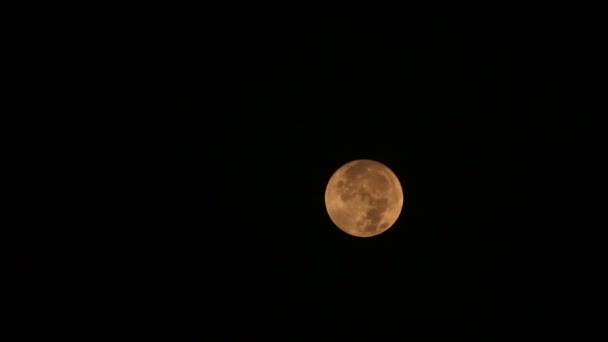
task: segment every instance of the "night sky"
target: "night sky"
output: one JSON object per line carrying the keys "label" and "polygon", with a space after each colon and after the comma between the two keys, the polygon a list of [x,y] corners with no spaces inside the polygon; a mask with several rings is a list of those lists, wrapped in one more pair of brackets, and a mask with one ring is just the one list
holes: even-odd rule
{"label": "night sky", "polygon": [[[605,225],[591,215],[605,212],[605,195],[594,175],[605,181],[604,123],[593,120],[605,113],[605,60],[601,21],[590,17],[606,12],[587,8],[577,17],[569,4],[560,15],[555,4],[536,12],[528,5],[507,16],[506,9],[462,8],[458,14],[438,5],[429,12],[384,9],[378,13],[346,13],[356,5],[350,3],[338,12],[289,8],[202,1],[191,8],[151,4],[68,8],[30,6],[9,29],[6,67],[8,90],[6,137],[5,160],[7,196],[5,222],[7,258],[23,274],[6,276],[9,319],[21,321],[16,335],[78,335],[80,342],[107,334],[110,342],[127,335],[133,340],[155,340],[166,330],[166,341],[267,341],[266,332],[288,342],[311,333],[310,341],[331,340],[326,330],[338,331],[338,340],[386,339],[411,341],[415,330],[426,336],[454,332],[454,326],[492,331],[484,341],[523,329],[562,336],[562,329],[585,315],[600,322],[603,308],[593,290],[604,272]],[[346,163],[359,159],[372,159],[389,167],[400,180],[405,202],[397,222],[383,234],[359,239],[336,228],[325,208],[324,193],[331,175]]]}
{"label": "night sky", "polygon": [[[551,142],[551,127],[560,124],[560,116],[545,114],[557,76],[551,74],[539,44],[516,43],[505,35],[438,18],[422,23],[393,19],[369,21],[341,20],[293,21],[289,18],[266,20],[242,17],[220,24],[175,20],[169,29],[158,24],[152,31],[139,29],[125,40],[130,76],[121,80],[136,101],[138,133],[129,163],[141,163],[131,177],[144,201],[133,206],[141,219],[130,221],[121,245],[128,257],[120,270],[138,285],[132,290],[155,297],[150,307],[163,306],[194,322],[211,312],[219,321],[244,321],[253,317],[288,318],[311,310],[329,321],[351,315],[357,320],[397,322],[422,318],[431,321],[514,317],[531,322],[546,316],[548,275],[556,266],[551,263],[551,225],[559,219],[551,215],[560,205],[554,185],[558,177],[550,172],[558,157]],[[335,169],[354,159],[374,159],[390,167],[401,181],[406,201],[397,223],[385,233],[372,238],[357,238],[344,233],[331,222],[324,205],[324,189]]]}

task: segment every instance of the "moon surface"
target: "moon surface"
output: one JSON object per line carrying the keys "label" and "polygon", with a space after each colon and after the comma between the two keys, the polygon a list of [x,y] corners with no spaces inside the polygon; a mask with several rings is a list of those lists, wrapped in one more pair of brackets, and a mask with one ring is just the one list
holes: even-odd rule
{"label": "moon surface", "polygon": [[325,190],[325,203],[328,214],[337,227],[346,233],[358,237],[371,237],[382,233],[391,227],[397,220],[401,212],[404,200],[402,188],[398,178],[389,168],[380,162],[364,159],[350,161],[338,169],[331,177]]}

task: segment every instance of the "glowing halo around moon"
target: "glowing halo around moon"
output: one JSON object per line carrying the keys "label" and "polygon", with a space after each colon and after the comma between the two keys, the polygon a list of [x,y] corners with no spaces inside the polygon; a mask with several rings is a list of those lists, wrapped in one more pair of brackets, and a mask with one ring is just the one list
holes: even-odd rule
{"label": "glowing halo around moon", "polygon": [[347,234],[358,237],[370,237],[378,235],[384,232],[394,225],[402,210],[404,200],[402,188],[398,178],[389,168],[380,162],[364,159],[359,159],[345,164],[332,175],[327,185],[325,193],[325,202],[327,211],[334,224]]}

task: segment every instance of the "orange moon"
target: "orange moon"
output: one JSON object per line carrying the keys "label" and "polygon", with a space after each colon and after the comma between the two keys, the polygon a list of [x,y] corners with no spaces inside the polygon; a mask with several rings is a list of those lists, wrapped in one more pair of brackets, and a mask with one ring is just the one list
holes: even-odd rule
{"label": "orange moon", "polygon": [[358,237],[371,237],[382,233],[389,229],[397,220],[402,210],[404,200],[402,188],[398,178],[389,168],[380,162],[364,159],[350,161],[338,169],[331,177],[325,190],[325,200],[326,208],[330,218],[336,226],[346,233]]}

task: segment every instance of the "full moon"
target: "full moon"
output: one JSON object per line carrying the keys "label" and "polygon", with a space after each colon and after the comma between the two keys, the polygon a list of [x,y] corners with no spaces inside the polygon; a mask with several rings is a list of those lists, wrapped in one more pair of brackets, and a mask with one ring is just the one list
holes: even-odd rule
{"label": "full moon", "polygon": [[403,204],[403,193],[401,185],[397,177],[388,167],[381,163],[373,160],[362,159],[352,161],[339,168],[331,177],[325,190],[325,204],[329,216],[336,226],[346,233],[358,237],[371,237],[383,233],[395,223],[401,212]]}

